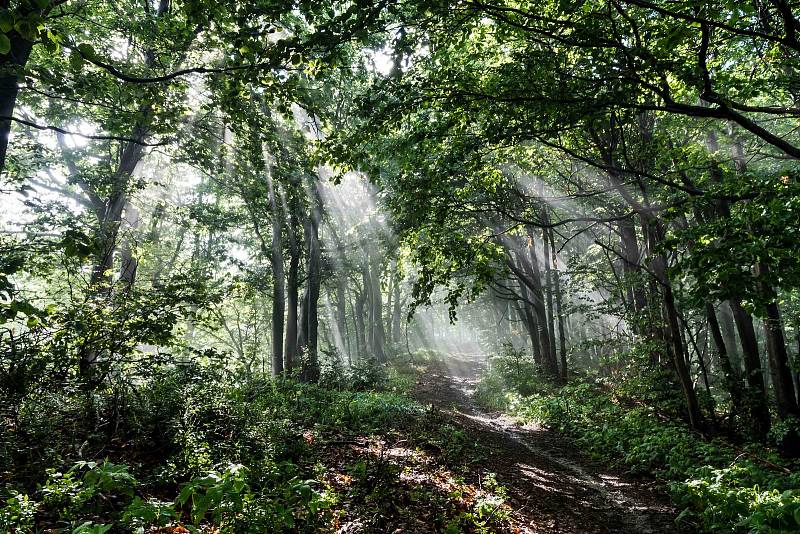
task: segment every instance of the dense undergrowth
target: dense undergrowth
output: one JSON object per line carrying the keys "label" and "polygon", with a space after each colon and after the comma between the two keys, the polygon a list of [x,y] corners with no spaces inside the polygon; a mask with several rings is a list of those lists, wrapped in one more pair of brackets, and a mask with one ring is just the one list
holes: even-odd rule
{"label": "dense undergrowth", "polygon": [[469,484],[472,475],[487,477],[478,469],[481,452],[461,430],[447,423],[441,415],[412,401],[406,394],[413,380],[413,369],[397,367],[388,370],[368,363],[347,371],[335,365],[323,370],[322,385],[229,376],[219,368],[195,366],[167,366],[145,377],[118,379],[97,390],[66,389],[33,391],[15,406],[6,406],[0,438],[0,532],[51,532],[79,534],[114,532],[330,532],[348,524],[372,531],[413,530],[418,521],[445,532],[493,531],[504,524],[503,488]]}
{"label": "dense undergrowth", "polygon": [[[624,380],[608,380],[587,377],[575,378],[563,387],[558,387],[541,378],[530,359],[512,349],[493,359],[490,373],[479,384],[475,399],[484,407],[513,414],[527,421],[534,421],[559,431],[573,440],[575,447],[607,462],[619,465],[637,474],[653,474],[668,483],[670,495],[681,512],[676,520],[704,531],[719,532],[800,532],[800,463],[784,460],[775,452],[759,444],[735,444],[721,437],[710,438],[691,431],[677,416],[680,401],[671,399],[668,391],[659,391],[651,387],[646,374],[633,375]],[[780,439],[779,430],[772,439]]]}

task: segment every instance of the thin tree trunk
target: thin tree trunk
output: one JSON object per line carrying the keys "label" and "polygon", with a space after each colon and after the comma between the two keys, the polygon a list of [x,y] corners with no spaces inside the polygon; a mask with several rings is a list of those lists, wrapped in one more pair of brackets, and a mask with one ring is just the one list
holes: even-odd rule
{"label": "thin tree trunk", "polygon": [[548,336],[550,340],[550,347],[549,360],[553,362],[557,361],[555,341],[555,329],[554,324],[555,320],[554,313],[554,304],[550,255],[552,246],[549,243],[549,234],[546,228],[542,233],[542,241],[544,265],[545,269],[544,284],[543,288],[545,295],[547,324]]}
{"label": "thin tree trunk", "polygon": [[159,261],[157,266],[153,273],[151,284],[154,287],[158,286],[160,282],[160,278],[164,275],[168,275],[172,270],[181,252],[187,231],[186,227],[182,226],[179,231],[178,240],[175,248],[170,258],[165,264]]}
{"label": "thin tree trunk", "polygon": [[287,230],[289,241],[289,269],[287,281],[287,318],[286,316],[284,367],[286,372],[291,372],[294,368],[297,355],[298,323],[298,306],[299,266],[301,251],[297,239],[296,230],[298,226],[298,218],[296,213],[292,212]]}
{"label": "thin tree trunk", "polygon": [[[796,398],[799,405],[800,403],[800,370],[798,367],[794,367],[793,374],[792,373],[795,390]],[[796,366],[800,366],[800,324],[795,324],[796,339],[797,345],[797,353],[794,361]]]}
{"label": "thin tree trunk", "polygon": [[[285,279],[282,234],[284,215],[278,205],[273,180],[268,170],[266,178],[268,187],[268,198],[272,214],[272,237],[270,261],[273,273],[272,339],[272,376],[276,377],[282,375],[284,371],[283,362],[283,343],[285,303]],[[258,227],[255,214],[251,212],[256,227]]]}
{"label": "thin tree trunk", "polygon": [[369,267],[369,255],[365,249],[365,260],[361,267],[364,303],[365,307],[365,349],[365,357],[375,357],[373,352],[375,343],[374,314],[374,306],[372,302],[374,296],[373,283]]}
{"label": "thin tree trunk", "polygon": [[560,272],[558,269],[558,264],[557,253],[555,248],[554,237],[552,228],[550,228],[550,239],[551,249],[554,267],[553,278],[555,293],[555,302],[558,325],[559,348],[561,368],[561,377],[565,382],[568,378],[567,349],[566,344],[565,321],[564,315],[562,309],[562,295],[560,277]]}
{"label": "thin tree trunk", "polygon": [[741,355],[738,349],[738,344],[732,310],[728,302],[722,302],[719,308],[719,319],[720,329],[726,346],[733,371],[740,381],[743,368],[743,364]]}
{"label": "thin tree trunk", "polygon": [[373,333],[372,337],[373,343],[372,350],[374,356],[378,362],[383,362],[386,360],[385,349],[385,336],[383,313],[383,302],[380,279],[380,258],[376,255],[372,255],[371,258],[370,278],[372,282],[372,288],[373,292],[372,299],[372,313],[371,311]]}
{"label": "thin tree trunk", "polygon": [[120,248],[120,257],[121,261],[120,274],[120,280],[126,289],[132,288],[135,282],[136,275],[138,268],[138,259],[135,257],[132,243],[135,239],[135,233],[139,226],[141,221],[138,209],[129,201],[126,205],[123,218],[125,231],[124,239]]}
{"label": "thin tree trunk", "polygon": [[740,416],[743,412],[742,400],[743,394],[739,378],[734,371],[728,354],[728,350],[722,334],[714,307],[711,303],[707,303],[705,307],[710,331],[716,350],[721,370],[722,370],[726,386],[731,398],[732,406],[734,414]]}
{"label": "thin tree trunk", "polygon": [[[537,366],[543,366],[543,362],[541,352],[541,345],[539,339],[539,330],[530,304],[524,300],[523,301],[513,300],[512,304],[516,310],[521,322],[523,323],[531,341],[532,347],[532,355],[534,362]],[[520,288],[524,295],[525,288]]]}
{"label": "thin tree trunk", "polygon": [[343,273],[339,273],[336,280],[336,326],[338,333],[341,351],[347,353],[348,361],[351,359],[347,345],[348,334],[347,330],[346,313],[346,279]]}
{"label": "thin tree trunk", "polygon": [[[678,314],[670,281],[666,272],[666,259],[663,253],[655,253],[651,265],[656,278],[662,287],[663,308],[665,312],[667,325],[667,336],[673,365],[685,398],[689,422],[693,429],[702,429],[704,425],[702,414],[694,387],[689,368],[686,362],[685,348],[682,340]],[[663,236],[663,227],[659,221],[651,220],[647,227],[648,247],[655,251]]]}
{"label": "thin tree trunk", "polygon": [[745,368],[745,378],[748,385],[747,396],[747,402],[752,408],[752,418],[754,422],[754,435],[761,439],[765,439],[770,427],[770,416],[766,401],[766,392],[756,337],[751,316],[741,305],[740,300],[736,297],[732,297],[729,301],[733,316],[740,337]]}
{"label": "thin tree trunk", "polygon": [[394,278],[393,291],[394,295],[393,300],[392,323],[393,342],[397,344],[401,342],[402,309],[400,300],[401,296],[400,286],[402,281],[396,262],[394,264]]}
{"label": "thin tree trunk", "polygon": [[[794,393],[788,354],[783,333],[782,322],[779,308],[776,302],[772,301],[766,307],[767,316],[764,320],[764,326],[767,350],[769,358],[772,381],[776,399],[778,415],[783,420],[795,416],[800,416],[800,411]],[[766,274],[766,268],[762,265],[759,269],[760,274]]]}
{"label": "thin tree trunk", "polygon": [[311,382],[316,382],[319,376],[318,353],[318,303],[320,294],[321,278],[321,253],[319,239],[319,226],[321,219],[321,208],[316,189],[316,182],[311,182],[308,187],[311,200],[311,207],[309,216],[304,222],[304,232],[307,250],[306,273],[306,287],[303,299],[303,304],[299,332],[298,348],[304,357],[302,364],[301,376],[304,381]]}
{"label": "thin tree trunk", "polygon": [[365,285],[358,293],[356,296],[355,307],[355,327],[356,342],[358,357],[360,360],[366,357],[366,341],[365,337],[366,333],[366,329],[364,317],[365,313],[365,303],[367,290]]}

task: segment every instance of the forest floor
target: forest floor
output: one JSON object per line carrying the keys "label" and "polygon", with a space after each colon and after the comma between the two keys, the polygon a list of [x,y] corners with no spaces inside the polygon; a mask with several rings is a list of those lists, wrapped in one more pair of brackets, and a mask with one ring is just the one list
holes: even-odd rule
{"label": "forest floor", "polygon": [[468,355],[453,355],[446,360],[432,362],[417,380],[413,394],[418,401],[431,405],[486,448],[486,457],[481,467],[486,471],[494,473],[496,481],[505,488],[506,502],[510,510],[507,524],[512,532],[553,533],[663,533],[680,531],[674,520],[676,513],[663,489],[663,485],[652,479],[631,476],[599,464],[577,451],[568,439],[551,430],[529,425],[524,426],[502,414],[482,411],[472,399],[475,387],[485,367],[485,358]]}

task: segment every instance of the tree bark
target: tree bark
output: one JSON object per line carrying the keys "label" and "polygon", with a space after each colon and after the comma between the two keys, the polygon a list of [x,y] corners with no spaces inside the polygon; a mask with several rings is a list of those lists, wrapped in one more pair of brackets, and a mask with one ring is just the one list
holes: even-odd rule
{"label": "tree bark", "polygon": [[733,410],[735,414],[740,416],[744,413],[742,404],[743,394],[739,377],[734,371],[729,357],[728,350],[721,331],[714,307],[711,303],[707,303],[705,307],[710,331],[716,350],[721,370],[722,370],[726,386],[731,398]]}
{"label": "tree bark", "polygon": [[[7,35],[10,42],[10,52],[0,57],[0,71],[4,74],[0,76],[0,117],[13,117],[19,90],[19,82],[29,58],[34,43],[25,39],[16,31],[12,29]],[[0,175],[6,170],[6,160],[12,121],[8,119],[1,119],[0,124]],[[43,14],[43,10],[31,9],[29,13]],[[8,2],[5,2],[4,8],[8,8]]]}
{"label": "tree bark", "polygon": [[[777,404],[778,415],[783,420],[793,416],[800,416],[800,412],[794,392],[788,354],[784,337],[782,320],[779,308],[775,298],[773,290],[760,283],[762,291],[768,295],[772,295],[772,299],[766,306],[766,317],[763,322],[766,340],[767,352],[769,358],[772,382]],[[758,267],[758,277],[767,275],[767,267],[761,263]]]}
{"label": "tree bark", "polygon": [[298,226],[298,218],[296,213],[292,212],[287,230],[289,241],[289,268],[287,282],[287,310],[284,355],[284,367],[286,372],[290,372],[294,369],[297,356],[298,324],[298,313],[299,267],[301,252],[297,239],[296,230]]}
{"label": "tree bark", "polygon": [[766,392],[756,336],[751,316],[742,306],[738,297],[732,297],[729,301],[735,324],[737,328],[741,342],[743,358],[745,369],[745,380],[748,385],[747,394],[747,402],[751,409],[751,413],[754,424],[754,433],[760,440],[765,438],[771,425],[769,412],[766,400]]}
{"label": "tree bark", "polygon": [[283,343],[285,303],[285,277],[283,251],[282,234],[284,215],[277,202],[275,188],[271,174],[267,171],[268,198],[272,214],[272,235],[270,261],[273,274],[272,337],[272,363],[271,370],[273,378],[282,375],[284,371],[283,360]]}
{"label": "tree bark", "polygon": [[309,180],[308,191],[311,203],[310,212],[304,223],[304,232],[307,252],[306,271],[306,287],[303,299],[298,342],[298,348],[303,357],[301,369],[301,378],[307,382],[316,382],[319,377],[318,352],[318,303],[320,294],[321,278],[321,252],[319,238],[319,229],[322,213],[315,180]]}
{"label": "tree bark", "polygon": [[567,349],[566,344],[565,319],[562,308],[562,295],[560,277],[560,272],[558,268],[557,253],[555,247],[553,228],[549,228],[550,234],[549,238],[554,266],[553,275],[554,281],[556,314],[558,323],[558,330],[559,346],[561,369],[560,368],[562,380],[566,381],[568,377]]}
{"label": "tree bark", "polygon": [[719,308],[719,323],[721,331],[728,353],[732,368],[738,379],[741,379],[743,364],[741,355],[738,349],[738,344],[733,316],[731,308],[727,301],[722,303]]}
{"label": "tree bark", "polygon": [[543,229],[542,234],[543,261],[545,269],[544,278],[544,286],[543,288],[545,296],[548,337],[550,341],[550,347],[549,360],[553,362],[557,361],[555,341],[555,329],[554,324],[555,320],[553,291],[551,267],[551,246],[549,242],[549,233],[547,229]]}
{"label": "tree bark", "polygon": [[526,286],[533,313],[538,329],[538,338],[544,371],[554,377],[558,377],[558,367],[551,348],[552,344],[547,323],[547,316],[542,288],[542,278],[537,259],[535,249],[534,233],[529,229],[528,235],[524,238],[517,248],[516,254],[520,267],[516,266],[512,260],[509,265],[522,283]]}
{"label": "tree bark", "polygon": [[400,289],[402,280],[396,260],[393,267],[394,269],[394,278],[393,291],[394,295],[393,299],[392,322],[392,341],[395,343],[400,343],[401,339],[402,315],[402,309],[400,300],[401,296],[401,291]]}
{"label": "tree bark", "polygon": [[647,301],[644,289],[638,282],[636,278],[638,274],[638,267],[640,263],[640,251],[636,234],[635,226],[630,218],[625,218],[618,223],[618,229],[620,237],[621,252],[623,259],[623,271],[625,275],[629,301],[632,308],[635,312],[636,316],[633,327],[635,331],[641,332],[643,329],[640,323],[645,319],[641,316],[647,308]]}
{"label": "tree bark", "polygon": [[[671,284],[666,272],[667,261],[663,253],[654,253],[651,266],[656,278],[661,286],[663,303],[667,324],[667,336],[672,362],[684,395],[689,421],[692,428],[700,430],[704,427],[703,417],[699,405],[688,365],[687,365],[685,348],[682,340],[679,319]],[[656,250],[656,245],[662,240],[664,231],[661,221],[651,220],[647,226],[647,234],[650,250]]]}
{"label": "tree bark", "polygon": [[370,275],[372,291],[371,308],[371,324],[373,332],[371,336],[373,342],[372,351],[375,358],[378,362],[383,362],[386,360],[385,351],[385,333],[383,319],[383,302],[380,279],[380,258],[374,254],[369,256],[370,260]]}
{"label": "tree bark", "polygon": [[126,289],[132,288],[135,282],[136,275],[138,268],[138,260],[134,254],[133,242],[135,241],[135,232],[138,228],[141,221],[138,209],[129,201],[126,205],[123,218],[126,235],[124,237],[120,250],[121,267],[120,268],[120,280]]}
{"label": "tree bark", "polygon": [[356,294],[355,307],[355,334],[358,357],[361,361],[366,355],[366,336],[365,313],[365,305],[367,289],[367,283],[364,278],[362,289]]}

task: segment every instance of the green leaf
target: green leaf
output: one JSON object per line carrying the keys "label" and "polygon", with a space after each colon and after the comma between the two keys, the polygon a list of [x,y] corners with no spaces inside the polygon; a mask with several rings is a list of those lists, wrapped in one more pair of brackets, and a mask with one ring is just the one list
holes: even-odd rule
{"label": "green leaf", "polygon": [[83,57],[90,60],[96,59],[97,55],[95,50],[92,45],[87,43],[83,43],[78,45],[78,50]]}
{"label": "green leaf", "polygon": [[11,45],[10,40],[7,35],[3,34],[0,34],[0,54],[8,54],[11,49]]}
{"label": "green leaf", "polygon": [[38,34],[36,27],[32,24],[30,20],[26,19],[21,19],[14,24],[14,28],[21,36],[27,40],[34,40]]}
{"label": "green leaf", "polygon": [[196,493],[192,495],[192,514],[194,518],[194,521],[196,524],[200,522],[205,515],[209,508],[211,504],[211,500],[206,496]]}
{"label": "green leaf", "polygon": [[6,10],[2,10],[0,13],[0,31],[6,33],[12,30],[14,27],[15,20],[13,15],[10,11]]}
{"label": "green leaf", "polygon": [[195,486],[191,484],[187,484],[187,485],[183,487],[178,496],[176,500],[178,504],[182,506],[187,503],[187,502],[192,495],[195,490]]}
{"label": "green leaf", "polygon": [[80,53],[74,50],[72,50],[70,54],[69,59],[70,65],[73,70],[80,70],[84,64],[84,60]]}

